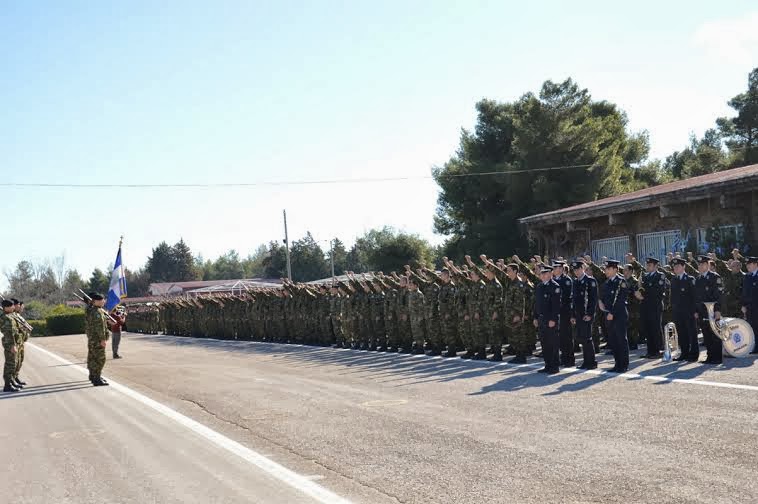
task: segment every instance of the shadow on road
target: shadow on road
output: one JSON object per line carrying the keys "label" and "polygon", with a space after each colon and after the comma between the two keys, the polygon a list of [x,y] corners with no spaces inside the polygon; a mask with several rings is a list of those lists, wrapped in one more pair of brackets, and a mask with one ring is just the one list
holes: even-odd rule
{"label": "shadow on road", "polygon": [[66,382],[55,384],[31,386],[27,386],[23,389],[17,392],[13,393],[12,392],[0,393],[0,400],[11,399],[17,399],[34,396],[58,393],[87,388],[93,388],[92,384],[86,380],[81,381]]}
{"label": "shadow on road", "polygon": [[[601,384],[610,379],[639,380],[648,375],[667,379],[652,383],[665,386],[675,379],[695,379],[710,369],[719,372],[754,366],[755,358],[733,359],[724,358],[724,364],[720,366],[674,362],[653,361],[652,367],[647,366],[651,361],[640,357],[645,350],[635,351],[631,356],[629,373],[641,375],[639,377],[619,376],[612,373],[565,372],[549,376],[535,372],[542,367],[542,359],[530,358],[527,365],[514,365],[484,361],[463,360],[458,358],[447,359],[392,353],[370,352],[290,344],[154,335],[141,335],[131,334],[129,338],[163,345],[202,348],[212,352],[246,353],[264,356],[303,368],[332,364],[344,367],[337,375],[369,375],[377,382],[401,387],[428,382],[447,382],[490,375],[503,376],[502,380],[481,389],[476,395],[532,388],[552,387],[570,377],[581,377],[578,381],[563,384],[545,395],[553,395],[581,390]],[[614,361],[611,356],[597,355],[600,368],[611,368]]]}

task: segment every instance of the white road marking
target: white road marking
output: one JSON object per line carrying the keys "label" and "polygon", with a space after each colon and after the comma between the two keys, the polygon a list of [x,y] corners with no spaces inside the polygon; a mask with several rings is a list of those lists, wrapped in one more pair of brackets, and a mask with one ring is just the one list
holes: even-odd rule
{"label": "white road marking", "polygon": [[[109,380],[110,387],[126,395],[161,414],[184,426],[218,446],[240,457],[277,479],[323,504],[350,504],[350,502],[305,477],[294,472],[235,441],[186,416],[125,386]],[[28,345],[61,363],[66,364],[84,374],[88,374],[88,370],[28,341]]]}

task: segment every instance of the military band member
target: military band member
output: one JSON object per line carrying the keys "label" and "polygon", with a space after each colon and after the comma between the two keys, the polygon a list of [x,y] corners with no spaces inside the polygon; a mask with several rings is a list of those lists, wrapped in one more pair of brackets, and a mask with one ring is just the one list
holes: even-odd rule
{"label": "military band member", "polygon": [[571,367],[575,366],[574,346],[572,325],[570,321],[572,317],[573,305],[573,282],[570,276],[566,272],[566,262],[561,260],[556,260],[553,264],[553,279],[558,284],[561,289],[561,312],[559,333],[560,347],[560,362],[563,367]]}
{"label": "military band member", "polygon": [[545,367],[538,372],[554,374],[559,372],[559,330],[561,306],[561,288],[554,280],[552,274],[552,268],[545,266],[540,269],[541,282],[536,288],[533,316],[533,324],[538,329],[541,342]]}
{"label": "military band member", "polygon": [[658,270],[659,260],[653,257],[647,257],[645,267],[646,271],[640,279],[640,289],[635,293],[635,297],[640,301],[640,339],[646,340],[647,348],[644,358],[658,358],[662,349],[663,336],[662,331],[662,319],[664,300],[668,282],[664,274]]}
{"label": "military band member", "polygon": [[605,273],[606,279],[603,289],[600,308],[605,314],[608,343],[612,348],[615,364],[609,371],[621,373],[627,371],[629,366],[629,349],[627,336],[628,316],[627,304],[629,293],[629,287],[625,279],[619,273],[619,261],[607,260]]}
{"label": "military band member", "polygon": [[[753,330],[754,334],[758,334],[758,257],[747,257],[746,264],[748,272],[743,280],[742,298],[741,301],[742,307],[741,309],[746,321],[750,324]],[[751,353],[758,353],[758,343]]]}
{"label": "military band member", "polygon": [[723,350],[721,338],[715,335],[711,327],[705,303],[714,302],[714,318],[718,321],[721,317],[721,309],[720,302],[723,289],[723,281],[719,274],[711,270],[712,262],[708,256],[701,255],[697,258],[699,274],[695,284],[696,314],[707,351],[707,359],[702,363],[711,364],[720,364],[722,360]]}
{"label": "military band member", "polygon": [[592,277],[586,274],[586,264],[582,261],[573,261],[572,268],[576,277],[573,283],[573,311],[571,322],[576,328],[576,339],[582,347],[583,355],[583,363],[577,367],[581,369],[596,369],[597,365],[592,334],[592,327],[597,307],[598,296],[597,281]]}
{"label": "military band member", "polygon": [[695,297],[695,278],[687,274],[685,270],[686,263],[684,259],[678,257],[671,260],[673,275],[671,279],[671,299],[673,320],[677,328],[678,340],[681,351],[681,355],[673,360],[678,361],[685,360],[691,362],[697,361],[699,353],[696,324],[697,311]]}

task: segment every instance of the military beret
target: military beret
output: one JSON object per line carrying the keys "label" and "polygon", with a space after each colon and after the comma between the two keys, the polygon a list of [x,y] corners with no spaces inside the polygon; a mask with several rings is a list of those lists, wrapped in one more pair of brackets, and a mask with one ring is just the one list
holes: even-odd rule
{"label": "military beret", "polygon": [[674,265],[686,266],[686,262],[684,259],[680,258],[675,258],[671,260],[671,264]]}
{"label": "military beret", "polygon": [[8,308],[13,306],[13,302],[10,300],[5,299],[7,300],[2,300],[2,307],[4,308]]}
{"label": "military beret", "polygon": [[646,260],[646,263],[651,264],[658,264],[660,261],[656,258],[652,257],[648,257]]}

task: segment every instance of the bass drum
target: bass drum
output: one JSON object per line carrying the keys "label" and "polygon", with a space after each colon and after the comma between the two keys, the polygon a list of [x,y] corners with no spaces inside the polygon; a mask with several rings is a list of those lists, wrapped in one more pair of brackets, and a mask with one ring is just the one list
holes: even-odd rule
{"label": "bass drum", "polygon": [[727,318],[721,320],[721,333],[723,340],[723,354],[738,358],[744,357],[751,353],[755,346],[755,335],[749,323],[742,319],[736,318]]}

